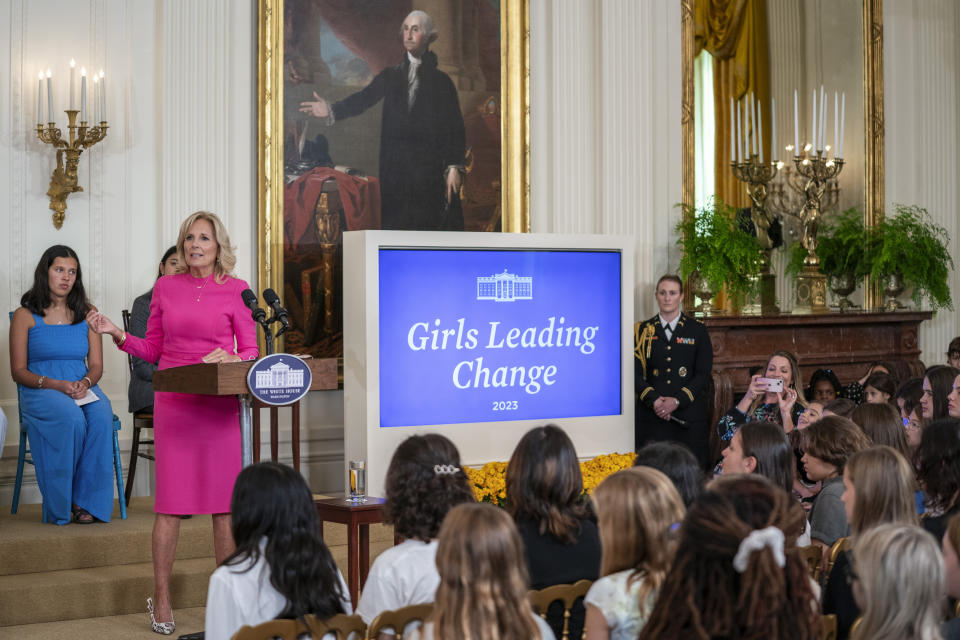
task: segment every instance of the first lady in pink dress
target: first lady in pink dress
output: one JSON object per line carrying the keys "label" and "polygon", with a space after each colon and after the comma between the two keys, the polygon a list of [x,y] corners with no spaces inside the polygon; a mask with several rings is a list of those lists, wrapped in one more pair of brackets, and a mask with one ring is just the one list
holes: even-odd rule
{"label": "first lady in pink dress", "polygon": [[[169,586],[182,514],[212,514],[215,551],[218,566],[234,551],[230,519],[230,501],[234,482],[241,469],[241,452],[238,403],[235,398],[162,392],[156,392],[154,408],[156,471],[155,523],[153,530],[153,558],[156,602],[147,599],[153,631],[169,635],[175,630]],[[148,362],[158,362],[159,370],[193,364],[247,360],[257,358],[256,326],[240,295],[249,285],[231,274],[236,261],[225,227],[215,214],[200,211],[189,216],[181,226],[177,243],[178,263],[185,266],[184,272],[162,277],[155,283],[145,339],[125,333],[105,316],[92,311],[87,320],[96,332],[110,334],[119,348]]]}

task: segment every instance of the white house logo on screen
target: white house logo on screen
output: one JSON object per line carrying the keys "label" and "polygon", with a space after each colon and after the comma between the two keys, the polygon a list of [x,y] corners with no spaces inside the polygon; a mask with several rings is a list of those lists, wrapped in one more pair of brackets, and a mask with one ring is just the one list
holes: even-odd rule
{"label": "white house logo on screen", "polygon": [[532,278],[511,274],[504,270],[503,274],[497,274],[487,277],[483,276],[477,277],[477,300],[493,300],[499,302],[511,302],[517,300],[533,300],[533,294],[532,289],[533,285]]}
{"label": "white house logo on screen", "polygon": [[277,405],[289,404],[295,402],[304,396],[309,389],[312,382],[312,374],[306,363],[298,357],[287,354],[272,354],[258,360],[247,374],[248,387],[255,397],[266,404]]}

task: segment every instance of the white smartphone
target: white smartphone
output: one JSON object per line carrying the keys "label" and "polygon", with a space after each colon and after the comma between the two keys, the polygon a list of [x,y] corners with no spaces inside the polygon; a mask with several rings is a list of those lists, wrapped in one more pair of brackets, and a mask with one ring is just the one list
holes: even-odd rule
{"label": "white smartphone", "polygon": [[759,381],[766,384],[766,391],[771,392],[783,392],[783,379],[779,378],[774,378],[760,377]]}

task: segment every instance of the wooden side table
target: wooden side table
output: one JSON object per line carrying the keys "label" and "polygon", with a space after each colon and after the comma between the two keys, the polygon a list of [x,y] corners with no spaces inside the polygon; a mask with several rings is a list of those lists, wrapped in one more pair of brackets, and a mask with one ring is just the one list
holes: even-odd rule
{"label": "wooden side table", "polygon": [[376,497],[367,497],[365,503],[354,503],[344,498],[328,498],[314,500],[320,521],[320,532],[322,537],[324,521],[345,524],[347,528],[348,552],[348,585],[350,597],[355,611],[358,601],[358,592],[364,586],[369,570],[369,525],[385,522],[384,507],[385,499]]}

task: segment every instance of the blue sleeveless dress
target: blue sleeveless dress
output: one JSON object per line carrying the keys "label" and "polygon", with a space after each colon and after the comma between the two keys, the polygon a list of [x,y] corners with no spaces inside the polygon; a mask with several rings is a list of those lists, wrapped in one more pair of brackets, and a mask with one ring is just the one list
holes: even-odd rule
{"label": "blue sleeveless dress", "polygon": [[[76,504],[101,521],[109,521],[113,510],[114,494],[113,485],[112,408],[108,399],[97,385],[91,388],[100,399],[80,407],[67,395],[54,389],[21,387],[21,409],[23,418],[28,426],[27,433],[38,483],[43,499],[43,509],[48,521],[61,525],[71,522],[71,505]],[[47,325],[41,316],[34,314],[35,326],[28,331],[28,369],[38,375],[73,381],[81,379],[87,371],[85,360],[89,349],[87,324],[83,322],[70,325]]]}

